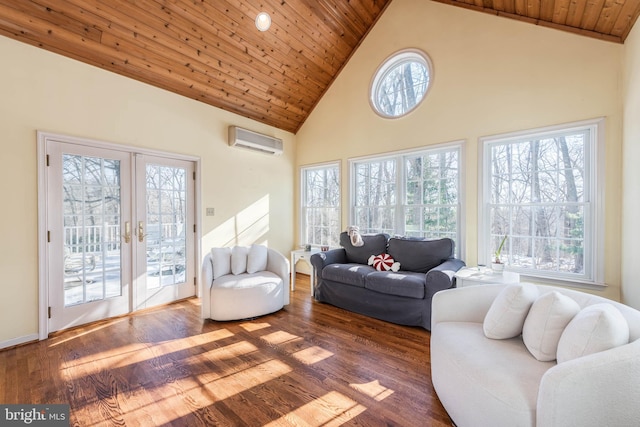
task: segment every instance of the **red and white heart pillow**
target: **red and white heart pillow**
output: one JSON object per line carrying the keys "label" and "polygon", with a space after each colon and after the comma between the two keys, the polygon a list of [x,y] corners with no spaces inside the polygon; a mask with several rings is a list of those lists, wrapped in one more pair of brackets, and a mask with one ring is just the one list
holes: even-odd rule
{"label": "red and white heart pillow", "polygon": [[376,270],[381,271],[392,271],[397,272],[400,268],[400,263],[395,261],[389,254],[384,253],[376,256],[372,255],[368,260],[368,264],[373,266]]}

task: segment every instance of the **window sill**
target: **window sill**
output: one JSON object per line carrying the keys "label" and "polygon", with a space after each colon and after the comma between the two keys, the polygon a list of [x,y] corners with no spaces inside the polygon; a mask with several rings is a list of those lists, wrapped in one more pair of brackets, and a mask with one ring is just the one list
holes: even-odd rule
{"label": "window sill", "polygon": [[514,269],[509,271],[519,272],[521,282],[532,282],[537,284],[557,286],[582,289],[602,291],[608,287],[606,283],[582,280],[575,280],[564,278],[554,278],[546,276],[539,276],[528,274],[525,272],[519,271]]}

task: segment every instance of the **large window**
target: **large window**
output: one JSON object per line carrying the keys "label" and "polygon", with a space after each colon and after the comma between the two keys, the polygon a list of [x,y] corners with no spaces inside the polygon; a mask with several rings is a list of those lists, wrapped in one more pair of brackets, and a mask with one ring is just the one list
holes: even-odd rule
{"label": "large window", "polygon": [[301,199],[302,203],[301,222],[301,243],[317,246],[325,245],[334,246],[339,246],[339,235],[341,230],[340,221],[340,200],[341,196],[340,187],[340,173],[339,162],[301,168]]}
{"label": "large window", "polygon": [[600,281],[602,255],[596,254],[599,238],[601,213],[598,206],[603,203],[598,198],[601,183],[598,150],[603,121],[590,121],[570,125],[482,139],[483,152],[482,189],[480,216],[480,261],[490,262],[501,240],[507,236],[501,260],[514,269],[526,274],[551,278],[592,282]]}
{"label": "large window", "polygon": [[460,162],[462,145],[458,143],[438,147],[377,157],[352,160],[350,165],[352,177],[352,196],[350,217],[353,225],[357,225],[363,233],[383,232],[392,235],[426,238],[451,237],[456,243],[456,251],[460,254],[461,233],[460,220],[461,216],[460,195],[461,191]]}

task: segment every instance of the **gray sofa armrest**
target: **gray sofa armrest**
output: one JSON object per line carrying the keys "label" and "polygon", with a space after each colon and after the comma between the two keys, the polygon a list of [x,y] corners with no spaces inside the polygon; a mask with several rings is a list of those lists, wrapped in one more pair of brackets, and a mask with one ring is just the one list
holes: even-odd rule
{"label": "gray sofa armrest", "polygon": [[327,265],[334,264],[338,263],[343,264],[347,262],[346,256],[346,252],[344,248],[331,249],[332,250],[315,253],[311,255],[310,260],[311,264],[313,267],[313,273],[315,276],[315,283],[317,287],[321,280],[321,272]]}
{"label": "gray sofa armrest", "polygon": [[328,265],[338,263],[342,264],[347,263],[346,256],[346,252],[342,247],[337,249],[329,250],[330,251],[319,252],[312,254],[310,260],[312,265],[318,273],[319,272]]}
{"label": "gray sofa armrest", "polygon": [[428,298],[432,297],[438,291],[451,288],[454,283],[454,279],[453,274],[466,265],[463,260],[452,258],[433,268],[426,273],[426,282],[425,297]]}

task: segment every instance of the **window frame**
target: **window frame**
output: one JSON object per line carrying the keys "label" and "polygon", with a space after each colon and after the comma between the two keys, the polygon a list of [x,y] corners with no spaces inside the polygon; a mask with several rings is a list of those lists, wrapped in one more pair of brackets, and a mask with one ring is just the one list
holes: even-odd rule
{"label": "window frame", "polygon": [[354,158],[349,159],[349,208],[348,216],[350,225],[357,225],[356,220],[356,166],[361,163],[378,161],[395,160],[396,164],[396,177],[395,181],[396,189],[394,212],[395,219],[393,236],[406,236],[405,221],[403,214],[406,198],[406,183],[405,158],[413,156],[426,155],[438,152],[444,152],[458,150],[458,198],[456,219],[457,223],[457,231],[455,241],[456,258],[461,258],[465,252],[465,234],[466,230],[465,223],[466,212],[465,193],[466,172],[465,164],[466,158],[465,154],[466,140],[459,140],[450,142],[374,155]]}
{"label": "window frame", "polygon": [[[339,235],[342,230],[341,221],[342,223],[342,174],[341,161],[334,161],[308,165],[300,166],[299,171],[300,182],[299,195],[300,199],[299,208],[299,231],[298,244],[301,246],[309,244],[313,247],[318,247],[326,245],[321,243],[306,242],[307,230],[307,212],[308,206],[306,206],[307,196],[307,171],[330,169],[335,167],[337,169],[338,185],[338,206],[336,207],[338,215],[338,224],[337,233],[335,237],[337,246],[339,239]],[[332,247],[336,245],[329,245]]]}
{"label": "window frame", "polygon": [[[434,76],[434,69],[433,64],[428,54],[422,50],[417,48],[407,48],[395,52],[384,59],[374,72],[369,87],[369,102],[371,107],[375,114],[383,118],[390,119],[396,119],[404,117],[416,110],[424,101],[428,94],[433,84]],[[386,78],[391,70],[400,65],[407,62],[420,62],[426,68],[428,79],[425,90],[420,99],[410,108],[398,115],[387,114],[379,107],[377,99],[381,84]]]}
{"label": "window frame", "polygon": [[483,137],[478,139],[478,265],[490,265],[491,241],[490,195],[491,181],[491,146],[555,137],[568,133],[589,131],[588,146],[585,150],[584,199],[584,270],[583,274],[540,270],[506,265],[508,270],[520,273],[522,277],[534,278],[539,281],[562,285],[564,284],[594,286],[599,287],[604,286],[604,201],[605,175],[604,171],[605,159],[605,118],[587,120]]}

